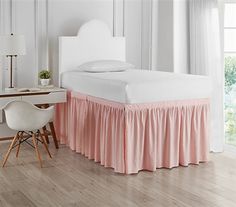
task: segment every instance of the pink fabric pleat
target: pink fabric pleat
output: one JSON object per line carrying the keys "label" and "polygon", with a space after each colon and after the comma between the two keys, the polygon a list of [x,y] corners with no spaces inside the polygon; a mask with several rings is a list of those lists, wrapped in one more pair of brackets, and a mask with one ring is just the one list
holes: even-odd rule
{"label": "pink fabric pleat", "polygon": [[55,123],[57,135],[60,143],[69,145],[71,149],[82,154],[106,167],[113,167],[115,172],[130,174],[143,170],[155,171],[158,168],[169,168],[176,167],[180,165],[197,164],[208,160],[209,144],[209,99],[176,101],[146,104],[122,104],[83,95],[76,92],[68,92],[68,99],[66,104],[57,104],[56,109]]}

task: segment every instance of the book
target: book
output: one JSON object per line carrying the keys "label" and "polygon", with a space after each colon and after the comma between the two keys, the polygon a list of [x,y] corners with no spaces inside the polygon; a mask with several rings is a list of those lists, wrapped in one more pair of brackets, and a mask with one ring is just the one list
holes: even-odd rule
{"label": "book", "polygon": [[17,91],[20,92],[36,92],[42,90],[39,88],[18,88]]}

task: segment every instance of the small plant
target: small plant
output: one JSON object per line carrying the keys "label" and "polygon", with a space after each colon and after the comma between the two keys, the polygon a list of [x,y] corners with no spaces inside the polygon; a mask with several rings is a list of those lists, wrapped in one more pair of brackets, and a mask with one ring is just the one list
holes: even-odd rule
{"label": "small plant", "polygon": [[50,71],[46,70],[43,70],[39,72],[39,78],[42,79],[50,79],[51,78],[51,74]]}

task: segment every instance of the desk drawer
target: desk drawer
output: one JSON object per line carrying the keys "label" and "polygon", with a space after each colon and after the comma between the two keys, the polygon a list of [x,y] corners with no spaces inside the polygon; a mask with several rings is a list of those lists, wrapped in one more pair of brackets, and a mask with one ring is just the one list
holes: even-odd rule
{"label": "desk drawer", "polygon": [[64,91],[60,91],[58,92],[52,92],[48,94],[38,95],[32,95],[26,96],[22,96],[22,100],[30,102],[34,104],[46,104],[46,103],[50,104],[61,103],[66,102],[66,92]]}

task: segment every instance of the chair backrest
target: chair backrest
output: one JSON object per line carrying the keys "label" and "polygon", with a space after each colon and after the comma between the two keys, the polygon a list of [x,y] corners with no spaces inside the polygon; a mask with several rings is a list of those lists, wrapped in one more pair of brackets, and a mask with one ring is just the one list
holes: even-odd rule
{"label": "chair backrest", "polygon": [[7,124],[11,129],[19,131],[33,131],[41,128],[46,125],[53,116],[54,111],[54,107],[52,106],[46,109],[41,109],[37,107],[30,103],[24,101],[20,101],[16,100],[18,101],[13,101],[8,103],[4,108],[6,119]]}

